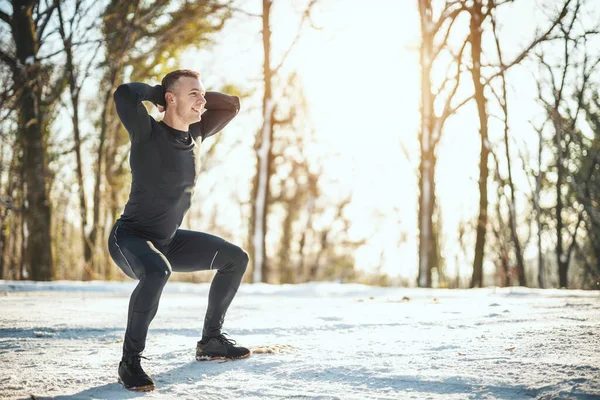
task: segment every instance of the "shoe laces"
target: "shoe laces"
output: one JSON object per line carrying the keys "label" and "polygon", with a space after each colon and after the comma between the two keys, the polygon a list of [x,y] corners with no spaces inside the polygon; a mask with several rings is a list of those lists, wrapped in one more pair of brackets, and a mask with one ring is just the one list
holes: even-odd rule
{"label": "shoe laces", "polygon": [[143,371],[141,367],[140,360],[142,358],[149,360],[151,359],[140,355],[134,355],[129,358],[126,362],[130,367],[131,370],[136,371]]}
{"label": "shoe laces", "polygon": [[226,337],[227,333],[222,333],[218,336],[214,338],[226,346],[230,347],[235,345],[236,343],[236,341],[230,338]]}

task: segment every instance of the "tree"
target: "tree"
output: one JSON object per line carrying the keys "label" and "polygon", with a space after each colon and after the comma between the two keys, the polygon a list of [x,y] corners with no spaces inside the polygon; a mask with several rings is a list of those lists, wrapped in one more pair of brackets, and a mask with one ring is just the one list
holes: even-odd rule
{"label": "tree", "polygon": [[[434,14],[434,5],[432,0],[418,0],[421,31],[420,57],[421,73],[421,88],[420,111],[421,119],[419,137],[420,146],[418,223],[419,231],[419,269],[417,284],[421,287],[430,287],[432,269],[438,268],[437,251],[437,233],[434,223],[434,215],[437,207],[435,185],[436,149],[441,138],[446,121],[471,99],[469,97],[455,104],[454,100],[463,74],[463,53],[467,43],[464,39],[458,54],[454,54],[447,44],[456,20],[463,9],[461,2],[446,1],[440,11]],[[452,60],[447,67],[447,76],[440,85],[436,87],[433,75],[433,67],[443,53],[449,54]],[[441,113],[436,113],[434,106],[437,102],[443,104]]]}
{"label": "tree", "polygon": [[[517,232],[516,209],[517,211],[516,192],[516,188],[513,177],[513,171],[510,147],[509,132],[509,114],[507,90],[505,71],[502,69],[499,73],[500,85],[500,93],[497,92],[491,84],[490,87],[502,111],[503,125],[503,142],[505,151],[508,179],[501,178],[499,161],[494,154],[497,176],[498,174],[499,190],[498,204],[504,196],[508,204],[510,237],[514,247],[514,252],[516,260],[516,269],[520,286],[526,286],[524,261],[521,241]],[[495,9],[491,15],[491,24],[496,46],[497,57],[500,65],[504,65],[504,58],[500,42],[495,14]],[[505,263],[504,267],[506,279],[505,286],[509,285],[508,279],[509,275]],[[504,195],[508,186],[509,197]],[[482,158],[486,157],[482,151]],[[500,212],[498,209],[498,214],[500,218]]]}
{"label": "tree", "polygon": [[[253,266],[253,282],[267,282],[269,271],[266,252],[265,239],[267,232],[267,216],[269,212],[270,183],[273,172],[273,146],[275,126],[278,122],[276,117],[277,103],[278,99],[274,97],[273,84],[288,56],[295,46],[299,39],[305,22],[310,19],[310,12],[317,0],[310,0],[302,15],[295,39],[284,54],[278,64],[272,64],[271,55],[271,21],[270,16],[273,0],[263,0],[263,12],[260,16],[262,23],[262,37],[264,57],[263,62],[263,79],[264,89],[262,105],[262,125],[257,134],[257,138],[255,142],[255,150],[257,162],[256,174],[253,180],[251,199],[253,199],[252,212],[250,220],[250,247],[249,251]],[[289,117],[283,117],[279,120],[285,120]]]}
{"label": "tree", "polygon": [[572,195],[583,207],[583,223],[587,234],[579,244],[575,243],[575,248],[584,267],[584,273],[583,284],[590,288],[598,289],[600,277],[600,206],[597,199],[600,198],[600,89],[599,85],[592,85],[593,94],[582,106],[586,114],[586,119],[593,135],[590,139],[582,135],[577,138],[582,149],[578,162],[579,166],[570,189]]}
{"label": "tree", "polygon": [[25,224],[25,263],[31,271],[31,278],[35,280],[51,280],[54,273],[53,268],[50,229],[51,219],[51,207],[48,191],[48,163],[46,149],[45,133],[48,127],[48,109],[52,107],[62,92],[65,80],[63,74],[53,75],[54,64],[40,58],[40,50],[47,44],[52,33],[47,34],[46,30],[59,2],[41,4],[38,0],[12,0],[13,15],[0,12],[0,19],[11,27],[12,45],[10,49],[0,48],[0,60],[10,68],[13,87],[17,88],[15,95],[15,101],[19,133],[24,156],[23,158],[25,194],[24,212]]}
{"label": "tree", "polygon": [[[57,6],[59,21],[58,29],[61,37],[66,59],[65,71],[67,75],[72,111],[73,134],[76,165],[76,173],[79,190],[80,231],[83,245],[83,255],[90,255],[92,251],[91,243],[86,233],[87,221],[87,204],[84,183],[84,176],[82,158],[82,141],[80,129],[80,116],[79,111],[81,90],[94,65],[93,62],[103,41],[96,41],[96,47],[92,50],[90,62],[85,67],[76,60],[75,54],[76,50],[80,50],[81,43],[76,43],[75,36],[82,38],[89,38],[94,25],[83,28],[79,27],[82,20],[90,10],[93,2],[84,3],[80,0],[76,0],[71,18],[66,22],[63,16],[62,3]],[[87,276],[92,276],[91,265],[84,263],[84,268]],[[89,257],[84,260],[89,261]]]}
{"label": "tree", "polygon": [[590,35],[594,34],[595,30],[588,31],[581,22],[584,2],[578,0],[575,4],[567,20],[559,22],[560,32],[559,39],[563,50],[558,57],[552,53],[541,50],[536,54],[543,73],[539,85],[540,91],[539,96],[540,102],[546,112],[552,136],[554,159],[551,169],[556,178],[550,182],[555,193],[556,204],[552,211],[555,226],[556,238],[555,252],[558,269],[559,287],[569,287],[568,276],[573,252],[577,244],[578,232],[584,216],[585,208],[581,208],[579,204],[581,197],[569,198],[573,192],[568,189],[575,184],[586,184],[588,178],[577,177],[576,170],[585,165],[584,176],[589,173],[589,179],[594,176],[595,162],[591,164],[578,162],[577,157],[585,148],[581,149],[582,133],[579,127],[585,107],[589,101],[590,79],[600,60],[586,44]]}
{"label": "tree", "polygon": [[[20,140],[14,132],[4,131],[2,137],[7,140],[9,137],[13,140],[12,146],[12,157],[7,173],[6,184],[2,189],[2,198],[0,198],[0,205],[5,208],[0,215],[0,279],[7,279],[17,274],[23,268],[16,268],[15,259],[18,253],[14,248],[19,239],[19,228],[22,228],[22,223],[18,224],[22,219],[22,206],[14,203],[17,201],[21,204],[23,203],[19,196],[19,189],[22,185],[22,175],[19,171],[22,165],[22,154],[17,147]],[[3,157],[5,153],[4,139],[0,148],[0,153]],[[0,170],[0,185],[3,181],[2,176],[3,170]],[[1,162],[0,165],[6,165]],[[11,252],[11,245],[13,248]]]}
{"label": "tree", "polygon": [[[483,53],[482,39],[486,29],[486,20],[501,6],[507,1],[483,0],[475,0],[471,2],[461,2],[470,15],[470,23],[469,38],[471,54],[471,64],[469,68],[471,73],[474,90],[474,97],[477,107],[479,121],[481,148],[479,167],[479,213],[476,228],[476,240],[471,287],[483,287],[483,263],[486,238],[488,207],[488,184],[489,170],[488,165],[490,150],[488,123],[489,116],[488,109],[488,100],[485,93],[486,86],[491,86],[495,78],[501,77],[504,86],[504,74],[507,70],[520,63],[537,46],[548,39],[554,30],[566,15],[571,0],[565,0],[562,8],[556,17],[552,20],[549,28],[541,34],[537,35],[526,48],[512,60],[507,63],[503,59],[499,41],[495,34],[498,64],[493,69],[492,75],[485,78],[482,74],[482,66],[481,57]],[[508,222],[511,227],[512,239],[516,247],[517,271],[520,285],[526,285],[522,255],[516,232],[514,209],[514,192],[513,190],[509,208],[512,212]],[[498,98],[506,118],[507,107],[506,102],[506,96],[502,94]],[[508,153],[508,129],[505,123],[505,145]],[[496,26],[494,21],[491,25],[494,33],[496,32]],[[509,184],[512,180],[512,173],[509,168]]]}

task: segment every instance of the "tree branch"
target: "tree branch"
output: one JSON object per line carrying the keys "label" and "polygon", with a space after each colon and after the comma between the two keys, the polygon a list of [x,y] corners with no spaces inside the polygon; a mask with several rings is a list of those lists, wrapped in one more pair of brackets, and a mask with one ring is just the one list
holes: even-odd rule
{"label": "tree branch", "polygon": [[303,14],[295,37],[292,43],[288,48],[277,67],[273,69],[273,75],[276,75],[279,70],[283,65],[289,55],[291,51],[295,46],[299,39],[302,31],[302,28],[306,19],[310,18],[310,12],[314,4],[319,0],[311,0],[307,6]]}
{"label": "tree branch", "polygon": [[21,206],[17,206],[11,203],[0,198],[0,204],[7,208],[11,210],[17,211],[21,211],[22,207]]}
{"label": "tree branch", "polygon": [[494,74],[487,78],[484,85],[488,85],[491,81],[498,77],[502,73],[516,65],[520,63],[524,58],[528,56],[529,52],[539,44],[547,40],[552,32],[556,27],[563,19],[567,15],[568,7],[572,0],[566,0],[562,9],[557,18],[553,22],[549,29],[547,29],[545,33],[531,42],[527,48],[522,51],[514,60],[507,64],[501,64],[499,70]]}
{"label": "tree branch", "polygon": [[[439,123],[443,125],[448,117],[453,114],[457,112],[458,110],[472,99],[474,98],[474,94],[470,96],[465,99],[455,107],[451,107],[452,101],[457,92],[460,83],[462,72],[461,70],[463,53],[466,47],[469,42],[469,38],[467,37],[464,42],[456,58],[457,66],[455,81],[456,82],[450,94],[446,100],[442,114],[439,119]],[[433,139],[436,146],[442,136],[440,135]]]}
{"label": "tree branch", "polygon": [[67,84],[68,78],[68,71],[65,67],[61,75],[56,78],[55,82],[52,82],[48,85],[52,88],[46,97],[43,102],[44,105],[50,105],[57,101],[59,97],[62,93]]}
{"label": "tree branch", "polygon": [[17,66],[17,63],[15,58],[6,53],[2,50],[0,48],[0,60],[7,64],[12,69],[14,70]]}
{"label": "tree branch", "polygon": [[445,48],[453,25],[456,20],[459,13],[463,10],[462,7],[461,7],[447,17],[447,18],[451,18],[451,21],[446,32],[443,40],[441,44],[434,49],[433,52],[432,60],[435,60],[441,51]]}
{"label": "tree branch", "polygon": [[411,158],[411,153],[403,142],[400,139],[400,146],[405,157],[408,162],[411,166],[413,166],[413,171],[414,173],[416,178],[418,179],[420,173],[418,168],[414,166],[415,164]]}
{"label": "tree branch", "polygon": [[262,16],[261,14],[257,14],[251,13],[247,11],[237,7],[230,7],[230,9],[232,12],[236,12],[250,17],[257,18],[262,18]]}
{"label": "tree branch", "polygon": [[291,124],[294,119],[296,115],[296,111],[295,108],[292,108],[286,117],[282,119],[278,119],[274,116],[277,108],[276,109],[276,105],[273,110],[273,125],[283,126]]}
{"label": "tree branch", "polygon": [[42,36],[43,38],[43,33],[52,15],[54,10],[58,5],[60,1],[61,0],[54,0],[52,4],[43,12],[47,15],[45,15],[45,18],[37,32],[37,37],[38,41],[41,41]]}
{"label": "tree branch", "polygon": [[6,13],[2,11],[0,11],[0,20],[1,20],[9,24],[11,23],[11,16]]}
{"label": "tree branch", "polygon": [[[430,33],[435,36],[435,34],[439,31],[446,20],[451,19],[455,19],[461,11],[465,10],[464,5],[459,0],[455,2],[451,2],[447,3],[445,8],[440,16],[438,20],[433,27],[432,31]],[[454,9],[452,8],[456,5],[460,6]]]}

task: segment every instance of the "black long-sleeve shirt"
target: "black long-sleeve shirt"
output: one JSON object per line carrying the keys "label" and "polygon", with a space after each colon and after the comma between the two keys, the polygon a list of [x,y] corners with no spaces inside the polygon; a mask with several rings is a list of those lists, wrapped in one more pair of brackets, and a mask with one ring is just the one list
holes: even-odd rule
{"label": "black long-sleeve shirt", "polygon": [[190,207],[197,176],[199,147],[204,139],[219,132],[233,119],[240,109],[239,98],[232,96],[216,92],[206,92],[206,111],[202,114],[201,121],[190,125],[188,131],[181,131],[168,126],[162,121],[158,122],[148,114],[142,102],[146,100],[165,107],[164,88],[160,85],[152,86],[143,83],[135,82],[119,86],[113,95],[117,112],[131,139],[130,165],[132,176],[130,197],[118,222],[161,245],[167,245],[173,237]]}

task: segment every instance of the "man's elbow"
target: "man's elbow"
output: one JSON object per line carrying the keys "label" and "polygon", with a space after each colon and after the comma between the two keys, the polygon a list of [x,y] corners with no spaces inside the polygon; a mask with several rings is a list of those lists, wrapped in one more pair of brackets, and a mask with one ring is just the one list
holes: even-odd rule
{"label": "man's elbow", "polygon": [[113,99],[115,103],[117,103],[122,100],[128,97],[129,93],[129,88],[127,84],[122,84],[118,86],[113,95]]}

